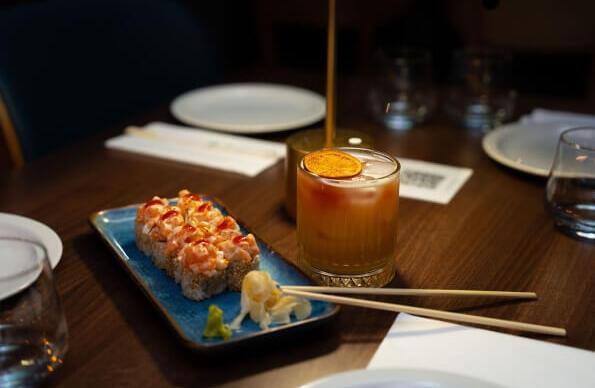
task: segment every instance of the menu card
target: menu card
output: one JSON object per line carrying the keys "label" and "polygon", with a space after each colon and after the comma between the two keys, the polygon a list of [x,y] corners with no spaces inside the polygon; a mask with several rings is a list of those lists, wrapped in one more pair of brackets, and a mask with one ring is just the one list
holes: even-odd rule
{"label": "menu card", "polygon": [[473,169],[452,166],[398,157],[397,158],[401,164],[400,185],[400,196],[403,197],[433,202],[441,204],[448,204],[454,196],[473,173]]}
{"label": "menu card", "polygon": [[398,316],[367,368],[407,368],[433,370],[463,375],[512,388],[538,387],[543,388],[557,387],[590,388],[595,386],[595,352],[558,345],[532,339],[423,318],[402,313]]}

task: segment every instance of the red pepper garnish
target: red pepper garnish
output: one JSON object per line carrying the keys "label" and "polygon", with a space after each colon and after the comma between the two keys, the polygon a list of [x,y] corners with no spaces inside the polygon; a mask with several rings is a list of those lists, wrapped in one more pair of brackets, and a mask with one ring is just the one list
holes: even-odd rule
{"label": "red pepper garnish", "polygon": [[198,195],[191,193],[189,193],[185,195],[184,198],[190,198],[192,200],[197,201],[201,201],[200,195],[199,197]]}
{"label": "red pepper garnish", "polygon": [[149,201],[144,204],[144,208],[145,208],[158,204],[162,204],[162,200],[160,199],[154,199]]}
{"label": "red pepper garnish", "polygon": [[218,232],[219,231],[233,228],[234,224],[230,217],[225,217],[219,224],[217,227]]}
{"label": "red pepper garnish", "polygon": [[239,236],[236,236],[232,239],[233,243],[238,244],[244,241],[246,241],[246,237],[242,235],[237,235]]}
{"label": "red pepper garnish", "polygon": [[185,224],[182,228],[183,231],[186,232],[191,233],[197,230],[196,229],[196,228],[189,224]]}
{"label": "red pepper garnish", "polygon": [[198,212],[202,212],[206,210],[210,210],[212,205],[211,204],[210,202],[206,202],[204,203],[197,208]]}
{"label": "red pepper garnish", "polygon": [[163,221],[169,218],[178,214],[180,213],[176,210],[170,210],[168,211],[159,218]]}

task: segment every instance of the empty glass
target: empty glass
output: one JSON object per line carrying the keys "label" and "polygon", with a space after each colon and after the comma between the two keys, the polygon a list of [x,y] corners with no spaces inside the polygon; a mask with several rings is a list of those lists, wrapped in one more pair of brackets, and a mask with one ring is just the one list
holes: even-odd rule
{"label": "empty glass", "polygon": [[563,231],[574,236],[591,240],[595,240],[595,127],[573,128],[563,132],[560,137],[555,157],[546,188],[546,199],[548,207],[553,215],[556,225]]}
{"label": "empty glass", "polygon": [[511,59],[509,55],[500,52],[484,49],[476,50],[463,50],[455,52],[453,59],[452,84],[445,106],[446,111],[456,123],[468,129],[478,130],[484,132],[510,119],[513,113],[516,100],[516,92],[510,86]]}
{"label": "empty glass", "polygon": [[52,272],[45,249],[37,243],[13,238],[0,237],[0,387],[16,387],[37,385],[50,373],[60,366],[67,348],[67,327],[62,308],[54,287]]}
{"label": "empty glass", "polygon": [[375,117],[387,127],[393,129],[409,129],[427,120],[435,108],[435,94],[432,84],[431,56],[426,50],[402,49],[392,55],[384,53],[378,53],[376,61],[377,65],[372,88],[369,95],[371,110]]}

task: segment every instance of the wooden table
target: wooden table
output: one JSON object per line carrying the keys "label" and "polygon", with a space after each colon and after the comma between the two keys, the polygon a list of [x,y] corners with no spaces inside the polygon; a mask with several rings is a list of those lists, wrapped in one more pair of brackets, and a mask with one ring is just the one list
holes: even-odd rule
{"label": "wooden table", "polygon": [[[87,223],[88,215],[95,211],[144,201],[155,194],[173,197],[181,187],[214,195],[222,199],[253,231],[289,260],[296,260],[296,226],[283,214],[283,166],[281,162],[253,179],[228,173],[106,150],[101,141],[124,126],[119,126],[112,131],[34,163],[20,171],[0,176],[0,202],[2,210],[38,219],[56,230],[64,242],[64,254],[55,274],[70,330],[69,349],[63,366],[50,380],[50,385],[81,387],[86,386],[164,386],[168,385],[295,386],[332,373],[358,368],[365,368],[396,316],[392,313],[344,307],[338,318],[321,330],[287,338],[274,345],[251,347],[220,355],[196,354],[184,348],[159,314],[114,259],[111,253]],[[365,117],[362,98],[340,98],[363,94],[339,89],[339,124],[364,130],[375,136],[377,148],[399,156],[474,168],[474,174],[448,206],[402,198],[398,240],[397,273],[393,287],[530,290],[537,292],[540,300],[528,302],[497,302],[479,299],[443,298],[402,298],[404,303],[568,328],[568,338],[531,336],[539,339],[586,349],[595,349],[595,244],[575,240],[557,231],[544,208],[544,179],[521,174],[494,163],[481,151],[480,138],[451,125],[439,117],[426,126],[406,132],[386,131]],[[155,117],[173,121],[162,108],[128,124],[140,124]],[[282,140],[285,134],[275,136]]]}

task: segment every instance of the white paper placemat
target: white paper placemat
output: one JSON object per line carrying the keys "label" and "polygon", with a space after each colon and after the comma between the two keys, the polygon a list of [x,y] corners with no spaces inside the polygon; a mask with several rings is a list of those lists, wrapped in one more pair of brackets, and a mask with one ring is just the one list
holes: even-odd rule
{"label": "white paper placemat", "polygon": [[512,388],[525,388],[530,387],[551,388],[556,387],[591,388],[595,386],[595,353],[588,351],[526,338],[458,325],[435,320],[417,317],[401,313],[398,317],[369,364],[367,368],[401,368],[428,369],[470,376]]}
{"label": "white paper placemat", "polygon": [[234,172],[253,177],[274,164],[285,155],[285,145],[281,143],[233,135],[217,133],[210,131],[156,122],[144,127],[107,140],[105,144],[107,148],[116,149],[171,160]]}
{"label": "white paper placemat", "polygon": [[427,201],[443,204],[448,204],[450,201],[472,174],[473,170],[469,168],[458,167],[428,162],[398,157],[397,158],[401,164],[400,197],[402,197]]}

